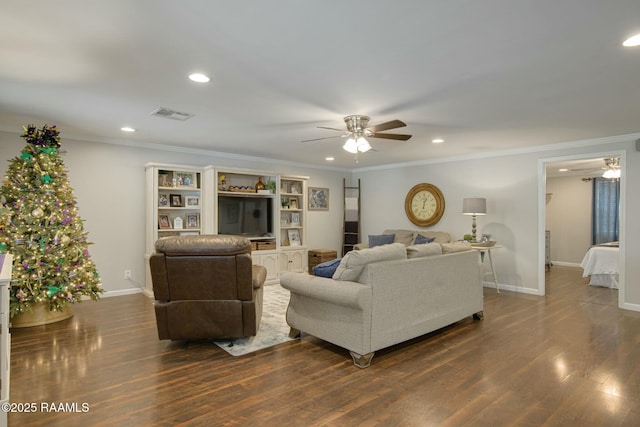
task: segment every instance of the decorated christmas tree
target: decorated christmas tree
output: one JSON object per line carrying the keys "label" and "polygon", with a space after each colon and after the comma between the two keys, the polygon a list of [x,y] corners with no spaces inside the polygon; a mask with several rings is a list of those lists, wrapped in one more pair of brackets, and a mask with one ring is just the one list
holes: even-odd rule
{"label": "decorated christmas tree", "polygon": [[83,230],[83,222],[77,213],[76,202],[68,180],[67,171],[60,156],[60,141],[59,132],[55,126],[43,126],[41,130],[29,125],[22,136],[28,142],[19,157],[12,159],[1,190],[4,215],[0,224],[0,253],[12,253],[14,258],[10,294],[10,316],[29,311],[36,303],[48,303],[50,310],[61,311],[67,304],[80,302],[83,295],[96,300],[103,291],[97,271],[88,251],[87,235]]}

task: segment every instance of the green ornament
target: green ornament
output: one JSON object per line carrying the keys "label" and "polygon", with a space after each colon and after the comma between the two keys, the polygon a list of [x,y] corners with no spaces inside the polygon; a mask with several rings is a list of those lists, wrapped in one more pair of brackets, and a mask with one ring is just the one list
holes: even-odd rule
{"label": "green ornament", "polygon": [[7,246],[4,244],[0,244],[0,253],[6,253],[7,249]]}
{"label": "green ornament", "polygon": [[48,297],[50,297],[57,293],[59,290],[59,288],[54,286],[49,286],[48,289],[47,293]]}
{"label": "green ornament", "polygon": [[41,249],[42,253],[45,253],[45,244],[44,239],[45,238],[41,237],[39,242]]}
{"label": "green ornament", "polygon": [[44,183],[48,184],[52,182],[53,180],[49,174],[47,174],[43,176],[42,175],[41,179]]}
{"label": "green ornament", "polygon": [[50,155],[56,155],[57,153],[57,149],[54,147],[38,147],[38,151],[41,152],[43,152]]}
{"label": "green ornament", "polygon": [[20,158],[24,160],[31,160],[33,157],[33,155],[25,151],[22,151]]}

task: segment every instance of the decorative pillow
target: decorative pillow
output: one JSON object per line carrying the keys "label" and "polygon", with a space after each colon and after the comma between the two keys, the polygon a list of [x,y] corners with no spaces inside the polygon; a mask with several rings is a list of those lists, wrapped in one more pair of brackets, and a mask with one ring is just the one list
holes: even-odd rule
{"label": "decorative pillow", "polygon": [[379,246],[394,243],[395,235],[393,234],[384,234],[382,235],[369,235],[369,248],[374,248],[372,247]]}
{"label": "decorative pillow", "polygon": [[397,229],[388,229],[384,230],[382,234],[387,235],[391,234],[395,235],[393,242],[402,243],[406,246],[412,245],[415,238],[415,232],[411,230]]}
{"label": "decorative pillow", "polygon": [[341,257],[336,259],[332,260],[321,263],[313,267],[313,272],[315,276],[330,278],[332,277],[341,262]]}
{"label": "decorative pillow", "polygon": [[452,242],[450,243],[442,243],[441,245],[443,254],[450,253],[465,251],[472,250],[470,243],[466,242]]}
{"label": "decorative pillow", "polygon": [[366,264],[381,261],[403,259],[407,259],[406,246],[400,243],[393,243],[372,248],[368,248],[356,251],[350,251],[343,257],[336,271],[333,276],[334,280],[356,281]]}
{"label": "decorative pillow", "polygon": [[407,247],[407,258],[411,259],[429,256],[440,255],[442,254],[442,248],[440,244],[434,242],[431,243],[415,245]]}
{"label": "decorative pillow", "polygon": [[415,245],[426,244],[431,243],[435,241],[435,237],[431,238],[424,236],[421,234],[417,234],[416,236],[413,244]]}

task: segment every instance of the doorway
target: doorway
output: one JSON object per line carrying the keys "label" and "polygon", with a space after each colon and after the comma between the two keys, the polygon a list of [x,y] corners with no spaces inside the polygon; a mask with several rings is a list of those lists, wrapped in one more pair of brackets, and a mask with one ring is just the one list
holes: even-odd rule
{"label": "doorway", "polygon": [[[580,196],[572,193],[572,197],[576,197],[579,202],[562,200],[566,204],[581,205],[574,212],[565,207],[562,215],[567,215],[565,219],[574,227],[573,234],[561,236],[564,240],[564,249],[569,246],[574,250],[573,255],[563,254],[571,261],[559,263],[562,265],[571,266],[580,268],[581,256],[576,252],[582,252],[583,257],[591,244],[591,198],[592,178],[601,177],[604,171],[605,159],[615,157],[620,159],[620,169],[624,178],[625,152],[614,152],[592,153],[543,159],[539,159],[539,226],[538,230],[539,270],[538,295],[546,295],[546,269],[549,261],[548,254],[548,237],[554,245],[553,232],[548,235],[549,222],[553,218],[547,218],[547,204],[554,199],[553,191],[548,191],[548,181],[559,176],[564,179],[553,181],[552,189],[559,182],[569,182],[577,189],[575,193],[587,193],[589,200],[579,204]],[[624,237],[624,192],[625,183],[623,177],[620,181],[620,275],[618,295],[618,307],[622,307],[624,299],[624,267],[623,263]],[[578,242],[566,242],[567,238],[581,240]],[[576,234],[576,230],[585,230],[584,235]],[[567,197],[559,193],[555,197]],[[590,214],[584,216],[586,208]],[[565,228],[559,228],[565,233]],[[561,202],[557,198],[554,202]],[[584,246],[583,252],[579,249]]]}

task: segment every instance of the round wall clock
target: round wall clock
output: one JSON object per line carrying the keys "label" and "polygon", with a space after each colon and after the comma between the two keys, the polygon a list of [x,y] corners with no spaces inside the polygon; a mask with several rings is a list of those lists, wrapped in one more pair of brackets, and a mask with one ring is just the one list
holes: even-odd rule
{"label": "round wall clock", "polygon": [[405,212],[410,221],[416,225],[423,227],[434,225],[442,218],[445,208],[445,200],[443,194],[436,186],[426,183],[414,185],[408,193],[405,200]]}

